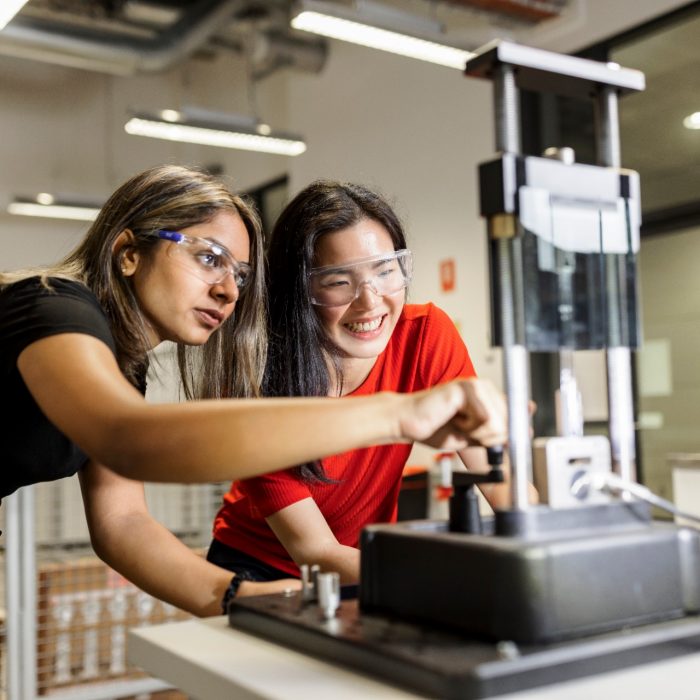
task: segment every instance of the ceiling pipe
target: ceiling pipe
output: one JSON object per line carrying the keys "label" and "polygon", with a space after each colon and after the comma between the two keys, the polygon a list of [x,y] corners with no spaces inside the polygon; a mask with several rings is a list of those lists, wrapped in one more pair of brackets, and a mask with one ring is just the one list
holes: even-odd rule
{"label": "ceiling pipe", "polygon": [[572,44],[572,39],[578,36],[589,21],[587,6],[587,0],[571,0],[567,8],[563,10],[559,17],[540,24],[528,30],[522,31],[522,41],[543,49],[568,53],[577,50],[582,47]]}
{"label": "ceiling pipe", "polygon": [[125,76],[143,72],[154,72],[166,70],[184,59],[203,45],[212,35],[233,18],[234,13],[242,7],[242,0],[200,0],[187,5],[188,9],[176,23],[162,35],[150,40],[131,37],[97,35],[83,29],[61,27],[34,19],[18,16],[0,32],[0,54],[10,56],[46,62],[69,67]]}
{"label": "ceiling pipe", "polygon": [[326,41],[312,41],[278,33],[265,33],[259,32],[248,43],[246,48],[251,64],[253,80],[261,80],[281,68],[290,67],[310,73],[319,73],[324,66],[327,58],[328,49]]}

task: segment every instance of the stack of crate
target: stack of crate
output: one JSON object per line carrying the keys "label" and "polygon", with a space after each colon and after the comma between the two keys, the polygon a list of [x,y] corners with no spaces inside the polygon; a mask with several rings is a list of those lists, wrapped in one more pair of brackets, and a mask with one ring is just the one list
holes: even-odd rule
{"label": "stack of crate", "polygon": [[49,694],[57,690],[120,679],[135,678],[145,675],[126,664],[126,641],[128,627],[156,624],[188,618],[187,614],[148,595],[116,573],[94,556],[76,559],[39,565],[38,569],[37,626],[37,686],[39,694]]}

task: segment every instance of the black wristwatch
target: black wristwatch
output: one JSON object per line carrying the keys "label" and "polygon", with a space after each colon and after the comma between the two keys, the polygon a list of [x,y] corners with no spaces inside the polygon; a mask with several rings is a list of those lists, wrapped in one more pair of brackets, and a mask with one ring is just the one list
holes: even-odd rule
{"label": "black wristwatch", "polygon": [[226,590],[222,599],[222,613],[227,615],[229,602],[237,595],[239,587],[243,581],[255,581],[254,577],[247,570],[242,570],[236,573],[235,573]]}

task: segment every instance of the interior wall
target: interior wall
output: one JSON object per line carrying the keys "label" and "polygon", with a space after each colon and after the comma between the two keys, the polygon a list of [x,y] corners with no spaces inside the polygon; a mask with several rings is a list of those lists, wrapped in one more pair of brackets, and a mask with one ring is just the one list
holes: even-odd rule
{"label": "interior wall", "polygon": [[[0,56],[0,130],[5,135],[0,144],[0,270],[55,261],[73,247],[89,227],[86,223],[12,216],[5,211],[13,195],[31,196],[43,192],[104,201],[119,184],[138,171],[165,162],[202,166],[220,165],[237,189],[249,189],[286,171],[286,157],[171,142],[127,135],[123,129],[130,109],[149,111],[192,105],[216,111],[253,115],[253,111],[246,84],[246,63],[234,53],[220,52],[214,59],[195,58],[168,72],[141,74],[131,77],[120,77]],[[259,115],[276,127],[293,130],[287,122],[285,74],[281,72],[260,84],[256,92]]]}
{"label": "interior wall", "polygon": [[[485,228],[478,214],[477,163],[494,156],[491,109],[491,87],[488,82],[463,77],[459,72],[345,44],[336,43],[321,76],[295,76],[290,82],[289,110],[292,120],[305,126],[309,147],[306,155],[290,163],[290,191],[292,195],[315,178],[332,178],[359,182],[381,191],[397,209],[406,227],[409,244],[414,253],[414,277],[409,299],[421,303],[432,301],[445,309],[458,323],[479,372],[501,381],[489,346]],[[441,292],[439,273],[440,262],[452,258],[456,265],[455,291]]]}
{"label": "interior wall", "polygon": [[697,358],[700,345],[700,279],[697,274],[697,262],[700,257],[700,228],[695,227],[643,240],[639,260],[642,314],[643,346],[638,358],[640,425],[640,440],[644,469],[644,482],[655,492],[669,499],[673,498],[669,455],[676,453],[700,454],[700,440],[697,429],[697,418],[700,401],[700,366]]}

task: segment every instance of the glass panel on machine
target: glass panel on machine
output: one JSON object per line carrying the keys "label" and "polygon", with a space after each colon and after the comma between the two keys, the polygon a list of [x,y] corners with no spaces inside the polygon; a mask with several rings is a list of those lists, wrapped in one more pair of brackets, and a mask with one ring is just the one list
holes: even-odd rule
{"label": "glass panel on machine", "polygon": [[614,205],[579,202],[556,197],[541,188],[525,186],[519,192],[522,255],[525,344],[532,351],[558,352],[562,347],[579,350],[618,346],[637,346],[637,310],[634,277],[634,249],[625,202],[621,197]]}

